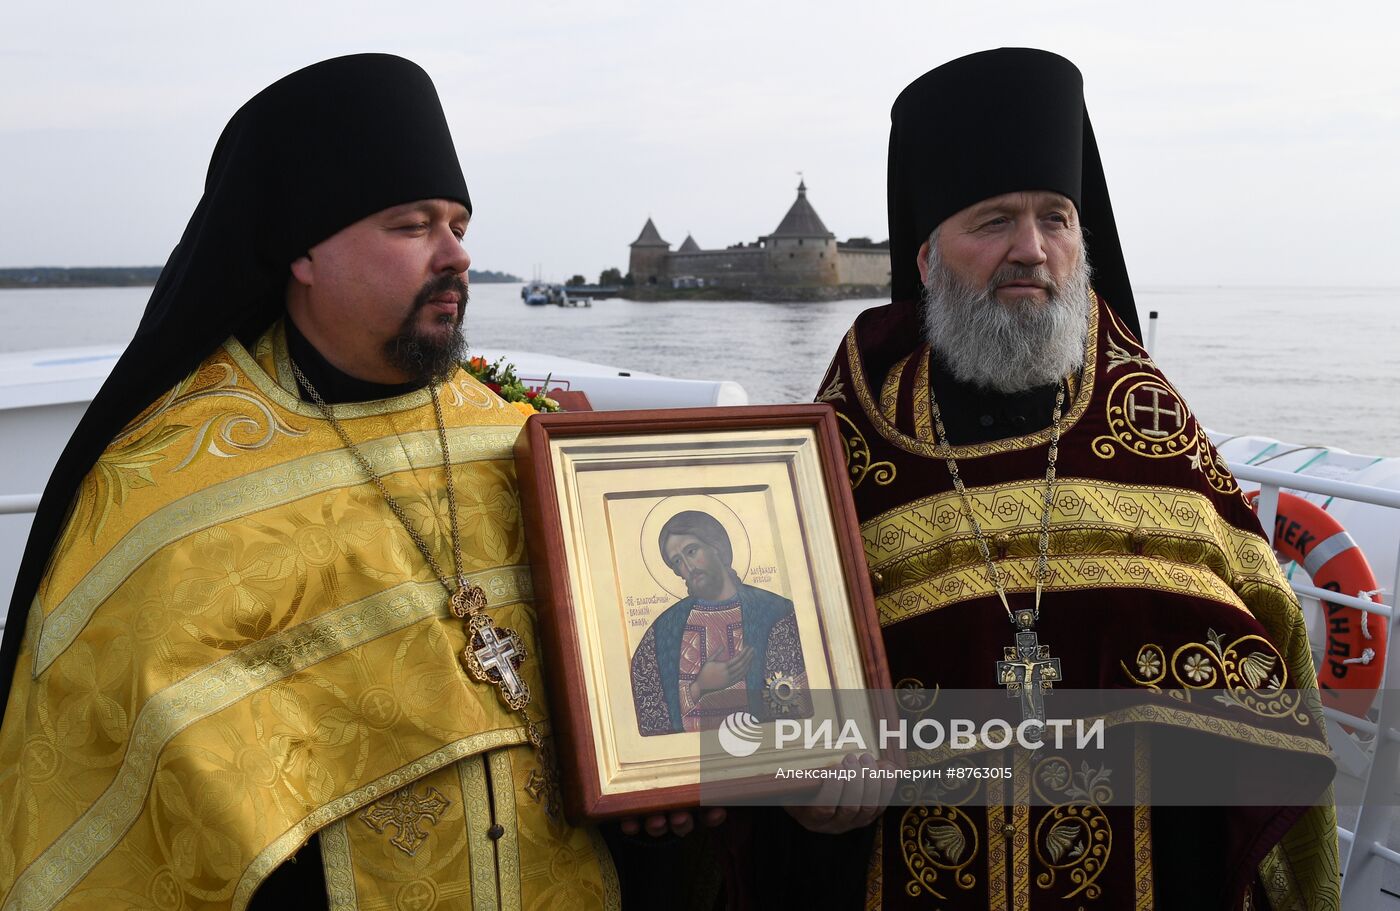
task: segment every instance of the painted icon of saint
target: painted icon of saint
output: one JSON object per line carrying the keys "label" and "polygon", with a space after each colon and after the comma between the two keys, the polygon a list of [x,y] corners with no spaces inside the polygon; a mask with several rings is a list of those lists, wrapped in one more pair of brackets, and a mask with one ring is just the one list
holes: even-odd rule
{"label": "painted icon of saint", "polygon": [[748,711],[762,720],[782,715],[806,716],[806,675],[793,602],[775,593],[743,583],[734,569],[731,541],[722,523],[705,511],[687,510],[676,513],[661,527],[658,543],[664,562],[684,581],[688,594],[661,613],[647,630],[632,658],[631,677],[640,730],[646,736],[714,728],[734,711]]}

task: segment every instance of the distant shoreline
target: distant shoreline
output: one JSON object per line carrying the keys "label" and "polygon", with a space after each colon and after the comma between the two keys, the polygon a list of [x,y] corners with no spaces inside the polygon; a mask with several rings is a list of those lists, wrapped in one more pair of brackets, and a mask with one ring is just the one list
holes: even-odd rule
{"label": "distant shoreline", "polygon": [[[142,287],[153,287],[163,267],[158,266],[137,266],[133,267],[34,267],[0,268],[0,289],[47,288]],[[507,273],[484,270],[469,270],[469,281],[473,283],[519,283],[523,279]]]}

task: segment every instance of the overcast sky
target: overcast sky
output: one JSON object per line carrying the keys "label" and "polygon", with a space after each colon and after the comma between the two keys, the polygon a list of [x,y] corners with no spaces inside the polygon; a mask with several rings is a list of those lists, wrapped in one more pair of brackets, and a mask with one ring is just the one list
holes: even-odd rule
{"label": "overcast sky", "polygon": [[1002,45],[1040,46],[1068,55],[1081,68],[1131,274],[1141,284],[1394,285],[1400,197],[1400,66],[1394,46],[1400,20],[1396,3],[1194,2],[743,2],[500,2],[184,3],[6,0],[0,17],[0,266],[163,264],[198,199],[210,153],[223,124],[242,102],[276,78],[318,59],[360,51],[391,51],[418,61],[435,77],[477,210],[467,240],[476,267],[561,278],[626,264],[627,248],[649,214],[674,245],[689,231],[706,247],[751,240],[774,229],[793,199],[798,170],[805,173],[813,205],[837,236],[887,237],[884,186],[889,105],[903,86],[931,67],[964,53]]}

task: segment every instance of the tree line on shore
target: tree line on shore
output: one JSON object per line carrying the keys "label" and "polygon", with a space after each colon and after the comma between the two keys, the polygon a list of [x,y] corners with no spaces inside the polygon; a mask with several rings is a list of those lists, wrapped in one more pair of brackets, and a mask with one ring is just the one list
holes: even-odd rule
{"label": "tree line on shore", "polygon": [[[630,271],[625,276],[618,268],[609,268],[601,271],[597,284],[604,287],[630,287],[633,283]],[[586,278],[581,274],[575,274],[564,283],[568,287],[588,285]]]}

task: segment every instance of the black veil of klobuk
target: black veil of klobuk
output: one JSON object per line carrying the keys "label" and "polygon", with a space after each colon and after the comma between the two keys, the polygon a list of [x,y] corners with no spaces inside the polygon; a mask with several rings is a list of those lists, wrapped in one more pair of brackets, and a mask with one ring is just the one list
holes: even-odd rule
{"label": "black veil of klobuk", "polygon": [[29,610],[79,486],[107,445],[139,414],[232,335],[249,344],[282,314],[291,263],[314,245],[368,215],[410,201],[441,198],[472,205],[438,96],[430,77],[414,63],[392,55],[364,54],[327,60],[290,74],[253,97],[231,118],[216,144],[200,201],[158,279],[132,341],[93,400],[58,461],[41,498],[18,573],[0,651],[0,707],[7,699]]}
{"label": "black veil of klobuk", "polygon": [[892,106],[887,181],[893,305],[876,311],[857,328],[868,375],[879,377],[923,337],[918,311],[922,290],[916,259],[918,249],[945,219],[978,201],[1009,192],[1039,190],[1056,191],[1073,201],[1078,211],[1098,293],[1135,335],[1141,336],[1134,299],[1116,227],[1099,152],[1084,101],[1082,75],[1070,61],[1043,49],[1004,48],[967,55],[931,70],[904,88]]}

